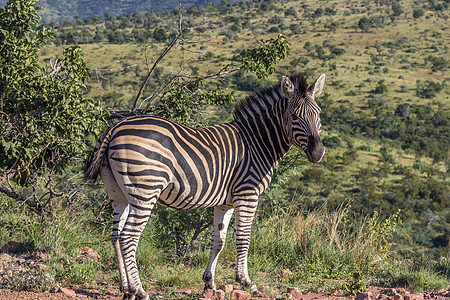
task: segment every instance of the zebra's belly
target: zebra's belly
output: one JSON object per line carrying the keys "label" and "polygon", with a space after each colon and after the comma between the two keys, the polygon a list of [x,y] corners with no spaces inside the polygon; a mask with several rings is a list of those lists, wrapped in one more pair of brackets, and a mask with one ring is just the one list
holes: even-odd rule
{"label": "zebra's belly", "polygon": [[184,210],[211,207],[224,204],[231,203],[231,197],[229,192],[225,189],[215,189],[203,187],[196,188],[195,186],[187,186],[183,184],[179,184],[178,182],[172,182],[163,190],[158,200],[158,203],[164,206],[176,209],[180,209]]}

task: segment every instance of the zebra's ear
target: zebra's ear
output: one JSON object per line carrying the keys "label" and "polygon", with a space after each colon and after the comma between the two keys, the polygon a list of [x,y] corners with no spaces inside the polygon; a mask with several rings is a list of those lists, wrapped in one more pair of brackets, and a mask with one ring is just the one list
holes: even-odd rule
{"label": "zebra's ear", "polygon": [[294,91],[295,90],[294,85],[288,77],[284,76],[282,76],[281,83],[281,88],[283,95],[289,97]]}
{"label": "zebra's ear", "polygon": [[320,95],[321,94],[325,84],[325,74],[323,74],[307,89],[309,89],[314,97],[316,97]]}

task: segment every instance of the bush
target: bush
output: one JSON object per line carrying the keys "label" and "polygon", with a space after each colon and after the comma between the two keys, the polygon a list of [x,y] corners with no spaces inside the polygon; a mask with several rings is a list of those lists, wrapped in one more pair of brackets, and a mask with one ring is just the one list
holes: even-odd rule
{"label": "bush", "polygon": [[59,284],[55,280],[54,276],[49,274],[42,271],[35,271],[31,272],[19,273],[14,273],[12,276],[6,277],[0,285],[0,287],[4,289],[8,289],[16,291],[29,291],[38,293],[45,292],[56,293],[59,289]]}
{"label": "bush", "polygon": [[324,145],[329,148],[331,148],[335,149],[340,147],[341,145],[341,140],[336,136],[325,136],[322,140]]}
{"label": "bush", "polygon": [[440,84],[440,83],[429,80],[427,80],[423,82],[421,80],[417,80],[416,85],[416,95],[419,97],[427,98],[431,98],[435,97],[436,93],[440,92],[444,87],[444,84]]}
{"label": "bush", "polygon": [[386,82],[382,79],[378,81],[378,84],[373,92],[377,94],[383,94],[387,92],[388,90],[388,88],[384,82]]}
{"label": "bush", "polygon": [[421,17],[424,16],[425,12],[423,9],[419,8],[418,9],[414,9],[413,12],[413,17],[416,18],[416,19]]}

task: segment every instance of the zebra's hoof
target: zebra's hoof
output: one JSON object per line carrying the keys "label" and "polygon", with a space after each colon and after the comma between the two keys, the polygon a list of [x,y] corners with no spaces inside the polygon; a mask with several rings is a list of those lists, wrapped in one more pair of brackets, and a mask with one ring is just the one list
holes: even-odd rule
{"label": "zebra's hoof", "polygon": [[126,300],[150,300],[150,298],[148,294],[139,296],[138,295],[124,294],[123,298],[121,299]]}

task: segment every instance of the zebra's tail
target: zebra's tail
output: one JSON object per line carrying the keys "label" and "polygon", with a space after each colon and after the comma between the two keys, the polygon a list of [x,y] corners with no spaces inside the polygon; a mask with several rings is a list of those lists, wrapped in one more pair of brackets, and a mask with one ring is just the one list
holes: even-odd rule
{"label": "zebra's tail", "polygon": [[93,151],[89,156],[86,162],[84,170],[84,175],[86,179],[95,181],[99,174],[101,166],[109,166],[108,162],[106,158],[106,155],[110,140],[111,134],[111,128],[110,128],[104,132],[99,139]]}

